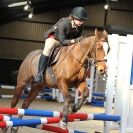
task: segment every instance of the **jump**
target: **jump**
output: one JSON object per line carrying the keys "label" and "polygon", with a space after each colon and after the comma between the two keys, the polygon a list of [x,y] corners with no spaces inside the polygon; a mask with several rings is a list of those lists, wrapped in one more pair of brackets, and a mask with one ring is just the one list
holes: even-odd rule
{"label": "jump", "polygon": [[[76,112],[80,109],[84,102],[87,97],[88,97],[89,91],[87,84],[85,80],[88,61],[89,59],[93,58],[96,67],[99,74],[104,74],[106,70],[106,66],[105,53],[103,46],[105,44],[103,43],[107,41],[107,34],[106,30],[102,31],[95,30],[94,35],[92,36],[86,37],[84,38],[79,42],[69,46],[64,46],[61,48],[59,57],[56,63],[50,66],[56,79],[54,82],[53,79],[47,68],[45,73],[42,74],[44,74],[43,78],[43,82],[39,83],[37,83],[33,82],[34,78],[34,77],[37,73],[37,71],[40,55],[41,57],[42,50],[36,50],[29,53],[22,63],[19,70],[17,78],[17,83],[15,91],[13,98],[11,102],[11,108],[17,107],[16,106],[19,101],[19,98],[24,89],[26,85],[31,84],[31,90],[28,96],[24,101],[22,105],[22,109],[27,109],[40,91],[46,86],[50,88],[55,88],[59,89],[62,93],[64,98],[63,115],[62,119],[60,122],[61,127],[66,128],[67,126],[67,117],[69,113],[69,109],[70,111],[71,109],[72,113]],[[70,106],[70,101],[71,99],[69,89],[69,88],[73,87],[77,88],[81,95],[81,97],[76,104],[71,107]]]}

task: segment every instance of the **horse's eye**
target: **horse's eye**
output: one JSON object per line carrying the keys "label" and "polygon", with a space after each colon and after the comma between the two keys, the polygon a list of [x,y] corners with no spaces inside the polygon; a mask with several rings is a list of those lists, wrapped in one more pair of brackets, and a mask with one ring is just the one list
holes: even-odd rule
{"label": "horse's eye", "polygon": [[96,49],[99,51],[102,50],[102,47],[100,47]]}

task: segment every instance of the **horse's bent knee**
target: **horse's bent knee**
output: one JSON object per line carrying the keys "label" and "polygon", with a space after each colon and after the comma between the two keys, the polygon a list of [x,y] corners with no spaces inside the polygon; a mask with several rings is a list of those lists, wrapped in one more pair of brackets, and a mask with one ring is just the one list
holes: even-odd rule
{"label": "horse's bent knee", "polygon": [[87,89],[85,93],[85,94],[86,99],[89,95],[89,90]]}
{"label": "horse's bent knee", "polygon": [[14,108],[17,104],[19,100],[19,98],[17,97],[13,97],[12,101],[11,102],[11,108]]}
{"label": "horse's bent knee", "polygon": [[25,100],[23,103],[22,108],[26,109],[27,108],[29,107],[30,103],[28,100]]}

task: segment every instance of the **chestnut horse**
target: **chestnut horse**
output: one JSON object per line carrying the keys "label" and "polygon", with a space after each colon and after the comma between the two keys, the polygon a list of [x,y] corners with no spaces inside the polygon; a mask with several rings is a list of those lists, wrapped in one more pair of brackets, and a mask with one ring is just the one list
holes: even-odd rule
{"label": "chestnut horse", "polygon": [[87,84],[85,80],[86,66],[88,63],[88,59],[94,58],[95,64],[99,74],[104,74],[106,69],[106,62],[104,58],[105,56],[105,52],[103,48],[103,44],[107,41],[107,34],[106,30],[102,31],[95,30],[95,34],[92,36],[86,37],[84,38],[79,42],[72,45],[62,47],[58,61],[51,67],[56,79],[54,81],[52,77],[47,68],[45,75],[44,76],[43,83],[37,84],[38,83],[33,83],[33,77],[36,75],[38,66],[39,58],[42,52],[42,50],[37,50],[33,51],[30,53],[28,55],[21,64],[17,78],[17,83],[16,88],[13,99],[12,99],[11,103],[11,107],[14,108],[17,104],[19,100],[19,98],[22,92],[27,84],[31,84],[31,90],[28,96],[24,101],[22,107],[24,109],[28,108],[31,103],[36,97],[39,92],[46,86],[50,88],[59,88],[63,95],[64,99],[63,114],[62,121],[60,122],[61,126],[66,128],[67,122],[67,116],[69,112],[70,100],[70,95],[69,88],[73,87],[77,88],[81,95],[81,99],[79,99],[77,103],[71,107],[72,112],[77,112],[81,107],[87,97],[89,93],[89,90]]}

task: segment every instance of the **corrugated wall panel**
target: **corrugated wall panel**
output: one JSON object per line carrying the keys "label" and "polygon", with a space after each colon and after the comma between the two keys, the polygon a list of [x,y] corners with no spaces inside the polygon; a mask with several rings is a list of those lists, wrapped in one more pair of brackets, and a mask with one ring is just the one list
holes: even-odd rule
{"label": "corrugated wall panel", "polygon": [[64,10],[60,10],[59,14],[59,18],[66,17],[68,17],[70,14],[72,9],[62,9]]}
{"label": "corrugated wall panel", "polygon": [[119,0],[119,4],[118,2],[111,2],[110,4],[112,9],[113,8],[118,9],[129,10],[133,10],[133,7],[132,0],[130,1],[126,0],[128,1],[124,0],[126,1],[122,0],[124,1],[120,0]]}
{"label": "corrugated wall panel", "polygon": [[0,39],[0,57],[12,58],[19,59],[24,59],[27,54],[31,51],[38,49],[42,49],[44,46],[44,44],[40,43],[26,42],[22,41],[18,41],[8,40]]}
{"label": "corrugated wall panel", "polygon": [[[36,15],[31,19],[26,18],[25,21],[17,21],[13,22],[0,26],[0,37],[11,38],[8,40],[0,39],[0,57],[14,58],[18,59],[22,59],[31,51],[39,48],[43,48],[44,47],[44,43],[37,43],[33,41],[44,41],[43,36],[45,31],[47,31],[51,26],[51,24],[45,24],[45,22],[54,23],[57,21],[58,12],[49,12],[45,13]],[[25,40],[25,41],[21,41],[13,40],[11,39],[20,39]],[[27,41],[27,43],[26,40],[31,40],[31,42]],[[44,24],[42,23],[43,21],[44,23]],[[33,22],[30,22],[31,21]]]}
{"label": "corrugated wall panel", "polygon": [[[44,22],[48,22],[55,23],[58,19],[58,12],[57,11],[55,12],[48,12],[36,15],[35,14],[31,20],[32,21]],[[29,18],[25,18],[25,20],[29,20]]]}
{"label": "corrugated wall panel", "polygon": [[129,28],[133,28],[133,13],[131,12],[116,11],[112,11],[112,10],[108,12],[107,23],[108,24],[115,26]]}
{"label": "corrugated wall panel", "polygon": [[[37,22],[45,22],[56,23],[59,18],[69,16],[70,12],[71,12],[72,8],[70,9],[66,9],[62,10],[59,12],[49,12],[41,14],[36,15],[29,21],[33,21],[33,23],[27,22],[30,19],[26,18],[26,21],[20,21],[14,22],[0,26],[0,37],[7,37],[12,38],[29,40],[36,41],[44,41],[43,38],[44,32],[50,28],[51,26],[51,24],[47,24],[39,23]],[[0,39],[0,56],[6,56],[13,58],[23,58],[25,54],[34,49],[38,48],[38,43],[26,42],[19,41],[13,40],[4,40]],[[128,12],[113,11],[109,11],[108,14],[107,24],[120,27],[133,27],[133,14]],[[86,6],[85,8],[87,9],[88,15],[88,19],[85,24],[85,25],[92,26],[103,26],[104,22],[104,18],[105,12],[103,6],[105,5],[101,4],[100,5],[96,5]],[[41,48],[44,44],[45,43],[40,43],[39,46],[39,48],[41,44]],[[83,32],[85,33],[88,31],[87,30]]]}
{"label": "corrugated wall panel", "polygon": [[88,19],[85,24],[91,26],[103,26],[104,24],[104,11],[103,4],[98,4],[100,5],[94,5],[86,7],[88,14]]}
{"label": "corrugated wall panel", "polygon": [[22,39],[43,41],[43,38],[44,32],[48,30],[51,26],[52,25],[44,24],[34,23],[17,21],[15,22],[13,22],[6,25],[1,26],[0,29],[0,36],[2,37],[6,37],[17,38]]}

